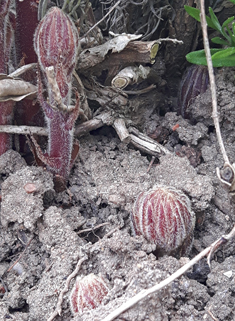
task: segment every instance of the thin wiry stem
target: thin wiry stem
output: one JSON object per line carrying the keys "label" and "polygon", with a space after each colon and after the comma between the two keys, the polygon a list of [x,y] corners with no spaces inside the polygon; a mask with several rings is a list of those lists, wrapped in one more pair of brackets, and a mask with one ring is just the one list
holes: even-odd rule
{"label": "thin wiry stem", "polygon": [[68,292],[70,283],[73,278],[77,275],[80,268],[82,264],[86,259],[87,261],[87,256],[85,256],[81,258],[77,263],[75,270],[69,275],[67,279],[64,287],[60,293],[55,311],[52,314],[48,319],[47,321],[52,321],[57,315],[61,315],[62,309],[62,305],[64,294]]}
{"label": "thin wiry stem", "polygon": [[80,40],[84,38],[93,30],[104,20],[105,20],[106,17],[109,16],[112,11],[120,4],[121,0],[119,0],[108,12],[107,14],[94,25],[84,34],[82,38],[80,38]]}
{"label": "thin wiry stem", "polygon": [[212,116],[214,123],[214,124],[216,131],[217,138],[220,148],[223,157],[226,164],[230,164],[224,145],[224,144],[221,133],[218,114],[217,100],[216,93],[215,78],[213,70],[213,66],[211,56],[208,37],[207,28],[206,18],[205,11],[205,7],[204,0],[200,0],[201,12],[201,22],[203,37],[204,46],[207,62],[209,75],[211,92],[212,98]]}

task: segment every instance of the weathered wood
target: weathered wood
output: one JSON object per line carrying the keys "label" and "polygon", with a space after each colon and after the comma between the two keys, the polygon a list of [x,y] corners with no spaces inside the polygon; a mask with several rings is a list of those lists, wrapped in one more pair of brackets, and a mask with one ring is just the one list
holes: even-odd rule
{"label": "weathered wood", "polygon": [[141,64],[139,67],[135,66],[130,66],[123,69],[113,78],[111,83],[113,87],[121,89],[123,89],[129,85],[132,84],[134,84],[140,81],[147,78],[150,72],[150,67],[143,67]]}
{"label": "weathered wood", "polygon": [[93,67],[92,72],[94,74],[105,69],[111,68],[115,66],[123,65],[127,65],[135,63],[149,63],[154,64],[159,45],[157,41],[144,42],[142,41],[130,41],[122,51],[118,52],[111,52],[104,50],[107,45],[107,41],[105,44],[82,51],[79,57],[78,61],[77,68],[81,73],[88,70]]}

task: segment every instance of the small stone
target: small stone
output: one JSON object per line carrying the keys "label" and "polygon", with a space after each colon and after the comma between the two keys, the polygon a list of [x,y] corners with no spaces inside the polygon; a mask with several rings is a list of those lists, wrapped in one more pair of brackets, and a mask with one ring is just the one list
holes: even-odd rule
{"label": "small stone", "polygon": [[36,191],[37,189],[35,184],[31,183],[27,183],[24,187],[25,191],[29,194],[30,194]]}

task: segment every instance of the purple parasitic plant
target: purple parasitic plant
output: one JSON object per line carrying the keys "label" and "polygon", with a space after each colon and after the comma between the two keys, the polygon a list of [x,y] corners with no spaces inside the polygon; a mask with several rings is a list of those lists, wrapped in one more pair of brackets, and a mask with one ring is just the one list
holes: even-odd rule
{"label": "purple parasitic plant", "polygon": [[191,209],[190,201],[186,195],[180,191],[172,187],[166,186],[155,186],[154,188],[146,192],[141,192],[138,196],[134,204],[131,219],[134,231],[136,235],[143,235],[150,243],[155,244],[158,252],[158,254],[183,254],[188,254],[191,248],[195,223],[195,215]]}
{"label": "purple parasitic plant", "polygon": [[[73,133],[74,125],[79,113],[79,100],[77,95],[75,108],[70,106],[71,98],[72,74],[75,67],[78,50],[78,32],[72,20],[62,10],[57,7],[52,7],[40,22],[36,30],[34,40],[34,47],[38,57],[39,68],[38,73],[38,98],[43,110],[48,127],[49,136],[47,153],[43,153],[41,149],[34,138],[32,138],[33,149],[36,160],[44,164],[55,176],[55,187],[58,191],[63,190],[72,165],[78,153],[78,143],[73,141]],[[44,97],[43,88],[46,87],[48,96],[47,101]]]}
{"label": "purple parasitic plant", "polygon": [[197,65],[193,65],[187,69],[185,74],[181,82],[178,97],[178,113],[184,118],[189,118],[189,115],[188,108],[193,102],[196,97],[200,94],[204,93],[207,89],[209,81],[209,77],[208,70],[207,66]]}
{"label": "purple parasitic plant", "polygon": [[70,303],[71,309],[74,315],[78,314],[82,314],[85,308],[91,310],[97,308],[102,302],[104,298],[108,293],[109,290],[107,286],[102,277],[96,275],[92,273],[84,277],[78,277],[72,290],[70,297]]}
{"label": "purple parasitic plant", "polygon": [[[10,11],[10,6],[11,0],[1,0],[0,3],[0,74],[8,74],[8,66],[12,44],[14,33],[15,21],[15,17],[12,11]],[[4,125],[11,124],[13,113],[14,101],[6,101],[4,102],[0,102],[0,125]],[[11,148],[11,138],[9,134],[4,133],[0,133],[0,155],[1,155]]]}

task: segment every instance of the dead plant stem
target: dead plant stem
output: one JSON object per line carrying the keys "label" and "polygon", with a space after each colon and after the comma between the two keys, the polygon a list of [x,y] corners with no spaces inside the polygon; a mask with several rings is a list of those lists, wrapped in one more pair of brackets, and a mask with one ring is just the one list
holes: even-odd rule
{"label": "dead plant stem", "polygon": [[7,271],[7,272],[11,271],[14,266],[18,263],[23,256],[29,246],[32,241],[34,237],[32,237],[27,243],[24,250],[23,251],[20,255],[18,259],[13,263],[15,264],[12,264],[8,270]]}
{"label": "dead plant stem", "polygon": [[60,293],[55,311],[52,314],[48,319],[47,321],[52,321],[57,315],[61,315],[62,307],[63,297],[66,292],[68,292],[70,283],[73,278],[77,275],[80,268],[82,264],[86,259],[87,261],[87,256],[83,256],[78,262],[74,271],[69,275],[67,279],[64,287]]}
{"label": "dead plant stem", "polygon": [[201,18],[201,22],[203,37],[204,46],[207,62],[209,75],[211,92],[212,98],[212,116],[214,123],[214,124],[216,131],[217,138],[220,148],[222,154],[225,162],[226,164],[230,164],[224,145],[221,133],[218,114],[217,100],[216,93],[215,77],[214,74],[213,67],[210,50],[208,37],[205,10],[204,0],[200,0],[201,12],[200,16]]}

